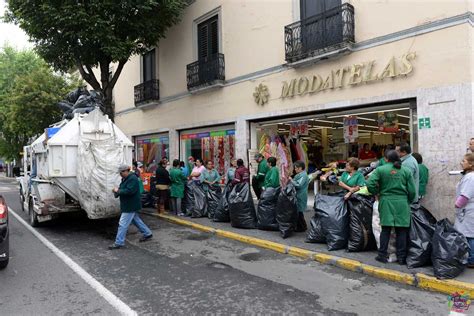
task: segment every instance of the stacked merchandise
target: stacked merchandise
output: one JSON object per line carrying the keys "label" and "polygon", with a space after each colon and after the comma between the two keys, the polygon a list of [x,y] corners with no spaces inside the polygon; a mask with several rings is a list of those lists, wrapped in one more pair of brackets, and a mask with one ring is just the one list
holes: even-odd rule
{"label": "stacked merchandise", "polygon": [[260,141],[259,152],[267,159],[274,156],[277,160],[277,164],[280,174],[280,182],[282,187],[285,187],[289,180],[289,178],[293,173],[293,162],[300,160],[306,163],[306,167],[308,164],[307,147],[303,140],[299,139],[291,139],[287,136],[280,135],[270,136],[266,134],[262,134]]}

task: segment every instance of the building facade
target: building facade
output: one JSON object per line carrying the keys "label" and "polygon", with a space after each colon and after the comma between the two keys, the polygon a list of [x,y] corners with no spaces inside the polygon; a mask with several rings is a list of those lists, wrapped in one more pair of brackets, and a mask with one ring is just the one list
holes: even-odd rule
{"label": "building facade", "polygon": [[430,179],[424,204],[437,218],[452,217],[455,187],[458,177],[448,175],[449,170],[458,170],[469,139],[474,136],[473,83],[474,57],[473,28],[473,1],[420,1],[262,0],[243,1],[197,0],[187,7],[179,24],[170,29],[165,38],[146,55],[133,57],[126,65],[114,91],[117,124],[135,143],[135,158],[149,168],[164,156],[185,160],[189,156],[214,160],[220,171],[224,171],[232,157],[248,160],[258,151],[268,154],[278,154],[288,170],[295,159],[304,159],[313,166],[323,162],[342,161],[351,156],[357,156],[364,142],[379,156],[388,145],[403,142],[410,143],[414,151],[421,153],[430,171]]}

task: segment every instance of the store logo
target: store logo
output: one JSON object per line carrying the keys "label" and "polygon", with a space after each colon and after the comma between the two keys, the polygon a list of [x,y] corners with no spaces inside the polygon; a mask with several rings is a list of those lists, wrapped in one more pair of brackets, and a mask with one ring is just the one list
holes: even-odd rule
{"label": "store logo", "polygon": [[416,59],[416,53],[412,52],[403,55],[399,58],[391,57],[384,67],[377,71],[376,61],[372,60],[364,63],[359,63],[333,70],[325,77],[316,74],[311,77],[302,77],[288,81],[284,81],[282,86],[281,97],[283,99],[298,95],[302,96],[308,94],[312,94],[327,90],[332,90],[349,86],[372,82],[381,81],[387,78],[395,78],[409,75],[413,70],[412,60]]}
{"label": "store logo", "polygon": [[255,88],[255,92],[253,94],[255,102],[259,105],[262,106],[266,103],[268,103],[269,97],[269,90],[267,86],[261,83]]}
{"label": "store logo", "polygon": [[448,306],[451,312],[466,314],[471,304],[471,301],[469,295],[464,293],[463,291],[459,292],[456,292],[448,296]]}

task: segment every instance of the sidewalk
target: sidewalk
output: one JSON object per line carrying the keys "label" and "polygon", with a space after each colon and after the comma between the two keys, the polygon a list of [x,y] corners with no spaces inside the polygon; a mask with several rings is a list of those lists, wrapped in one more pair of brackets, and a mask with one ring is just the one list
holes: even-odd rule
{"label": "sidewalk", "polygon": [[[230,238],[283,253],[314,260],[324,263],[335,265],[348,270],[361,272],[383,279],[420,287],[426,289],[451,294],[455,291],[462,290],[470,293],[474,298],[474,269],[467,269],[454,280],[438,280],[434,278],[432,266],[412,269],[393,263],[383,264],[375,260],[376,251],[360,252],[348,252],[344,250],[328,251],[326,244],[313,244],[305,243],[306,233],[294,233],[290,238],[282,239],[278,231],[264,231],[256,229],[249,230],[234,228],[228,223],[219,223],[213,222],[207,218],[201,218],[179,217],[171,215],[158,215],[155,209],[144,209],[143,212],[177,224],[188,226],[215,234],[223,237]],[[305,215],[308,225],[314,211],[307,211]]]}

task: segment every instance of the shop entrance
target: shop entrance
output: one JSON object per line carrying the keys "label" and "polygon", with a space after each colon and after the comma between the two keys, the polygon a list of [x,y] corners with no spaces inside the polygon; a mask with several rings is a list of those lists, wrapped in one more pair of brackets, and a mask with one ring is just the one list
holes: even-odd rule
{"label": "shop entrance", "polygon": [[304,116],[294,117],[283,117],[276,119],[251,123],[251,138],[252,152],[260,152],[267,158],[274,155],[277,159],[283,184],[287,181],[287,177],[291,176],[293,164],[297,159],[305,162],[309,174],[334,162],[342,166],[349,157],[359,158],[362,167],[381,158],[386,148],[402,142],[407,142],[416,150],[417,146],[416,133],[413,125],[416,120],[416,104],[414,100],[387,105],[376,105],[368,107],[347,109],[323,113],[312,113]]}

